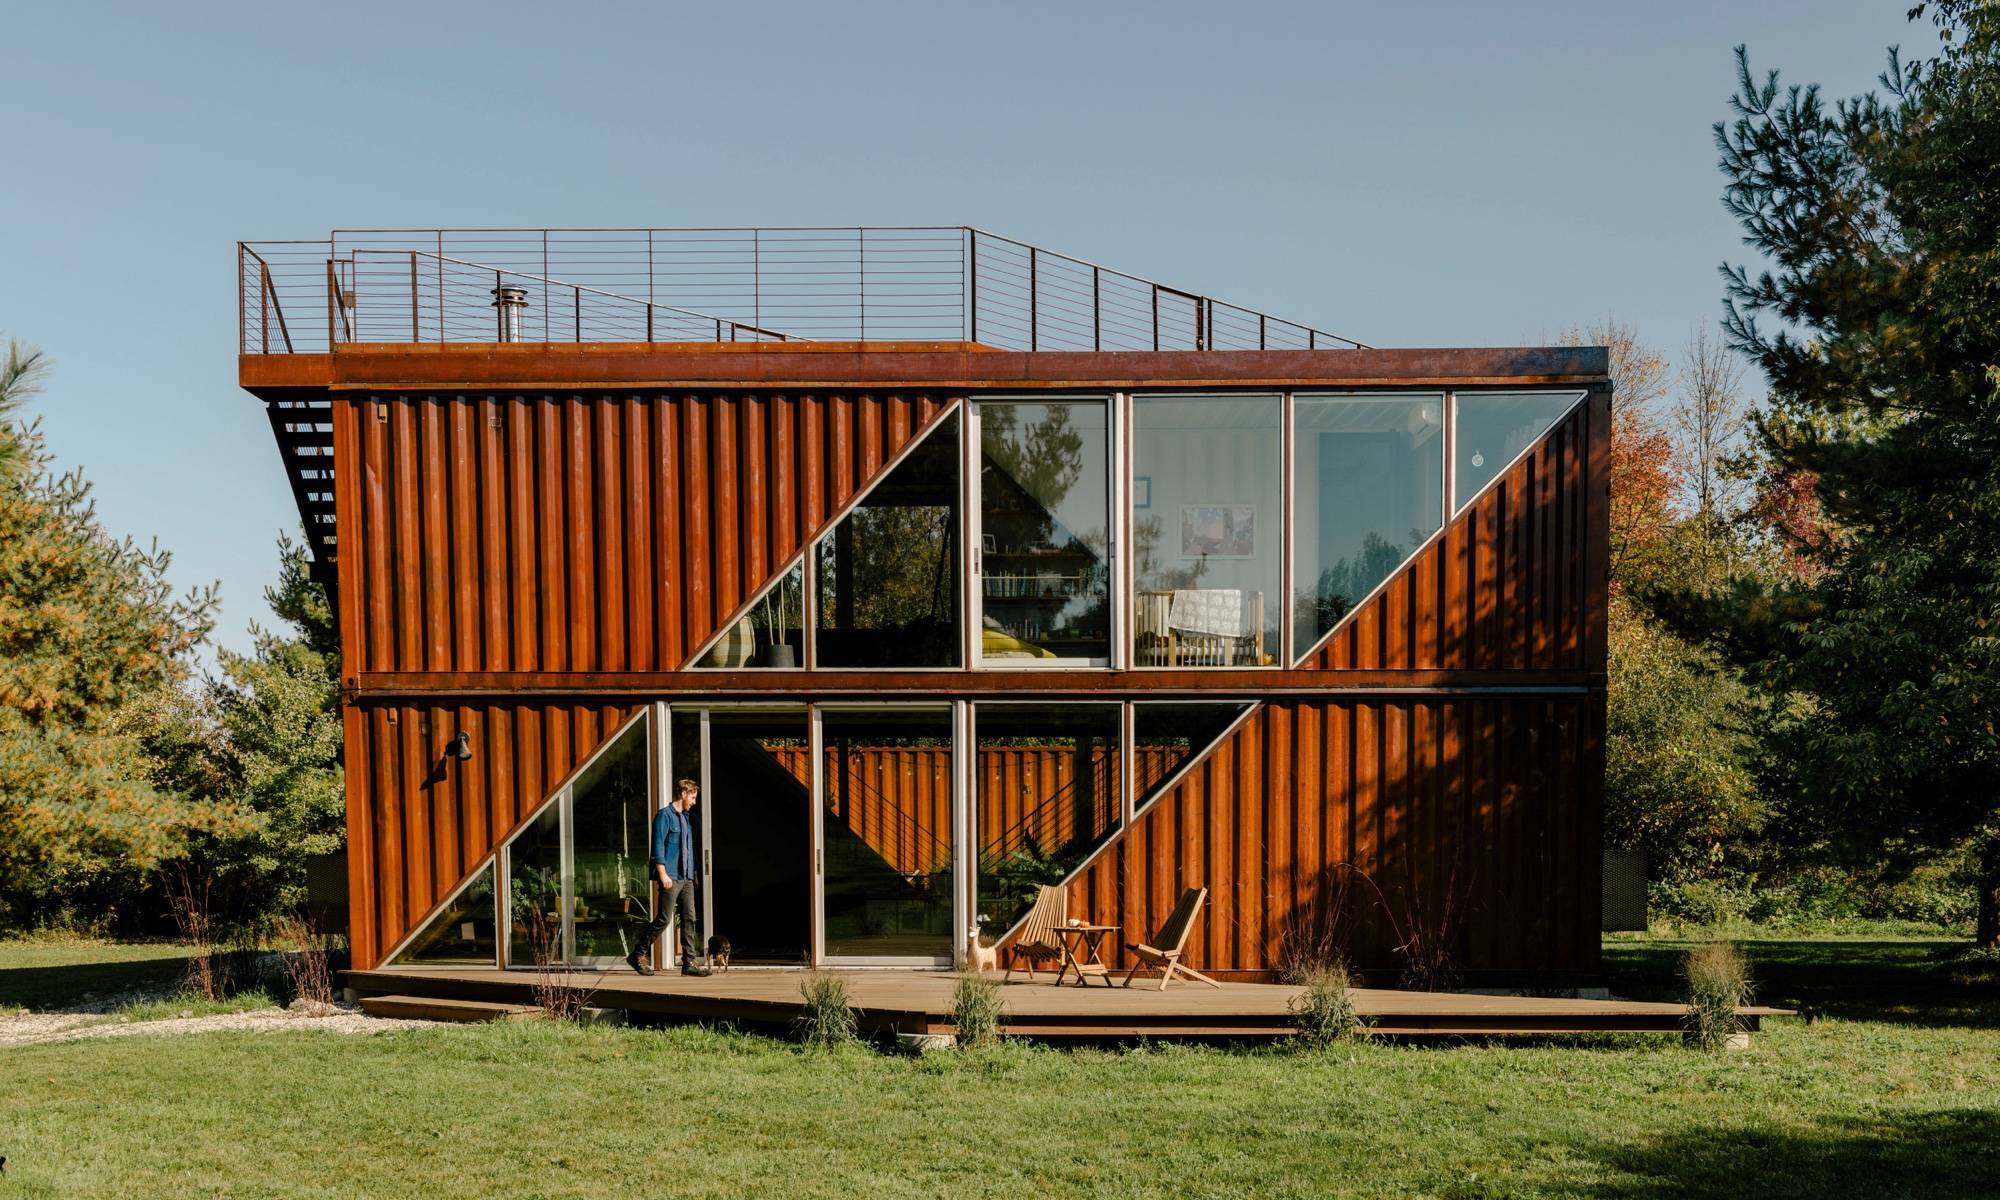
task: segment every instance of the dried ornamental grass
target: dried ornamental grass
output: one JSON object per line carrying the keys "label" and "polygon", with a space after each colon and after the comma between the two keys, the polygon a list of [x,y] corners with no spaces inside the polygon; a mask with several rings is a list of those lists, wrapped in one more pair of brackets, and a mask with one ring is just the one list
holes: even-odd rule
{"label": "dried ornamental grass", "polygon": [[1297,1045],[1308,1050],[1319,1050],[1365,1035],[1366,1027],[1357,1011],[1352,991],[1352,978],[1344,960],[1334,958],[1319,965],[1298,969],[1295,978],[1301,989],[1288,1003]]}
{"label": "dried ornamental grass", "polygon": [[805,1004],[794,1025],[801,1042],[812,1049],[833,1049],[855,1041],[858,1035],[858,1021],[852,1007],[846,983],[837,976],[812,970],[801,983],[800,990]]}
{"label": "dried ornamental grass", "polygon": [[1715,942],[1698,947],[1688,953],[1682,966],[1687,992],[1688,1013],[1683,1021],[1687,1044],[1706,1050],[1718,1050],[1728,1047],[1732,1038],[1746,1032],[1735,1010],[1751,1001],[1752,993],[1748,965],[1740,950],[1733,943]]}
{"label": "dried ornamental grass", "polygon": [[957,1041],[960,1048],[975,1048],[991,1045],[998,1039],[1002,1014],[999,986],[975,971],[959,975],[952,997],[952,1009]]}

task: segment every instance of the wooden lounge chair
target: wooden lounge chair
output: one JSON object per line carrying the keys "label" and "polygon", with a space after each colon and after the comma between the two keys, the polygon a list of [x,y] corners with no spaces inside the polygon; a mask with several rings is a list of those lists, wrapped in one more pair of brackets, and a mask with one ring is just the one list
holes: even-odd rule
{"label": "wooden lounge chair", "polygon": [[1028,980],[1033,981],[1036,962],[1060,962],[1063,953],[1056,928],[1066,923],[1067,915],[1066,888],[1060,885],[1042,885],[1020,932],[1008,948],[1008,968],[1002,980],[1010,980],[1019,959],[1026,958]]}
{"label": "wooden lounge chair", "polygon": [[1160,989],[1164,990],[1177,974],[1190,977],[1219,988],[1219,983],[1185,965],[1180,961],[1194,922],[1206,898],[1207,888],[1188,888],[1150,943],[1128,943],[1126,949],[1137,959],[1123,982],[1129,988],[1133,979],[1142,969],[1150,968],[1161,971]]}

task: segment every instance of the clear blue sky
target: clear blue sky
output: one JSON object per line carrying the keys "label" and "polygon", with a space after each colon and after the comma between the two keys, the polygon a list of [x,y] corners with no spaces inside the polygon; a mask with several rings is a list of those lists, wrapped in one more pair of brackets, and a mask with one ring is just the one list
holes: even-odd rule
{"label": "clear blue sky", "polygon": [[43,347],[58,364],[38,411],[60,464],[85,467],[107,528],[171,548],[178,584],[222,581],[221,644],[244,648],[274,567],[274,537],[297,518],[258,404],[235,388],[234,240],[324,236],[331,227],[967,223],[1386,346],[1544,342],[1562,330],[1612,314],[1667,351],[1720,310],[1716,263],[1740,255],[1737,229],[1721,209],[1710,131],[1732,88],[1731,46],[1839,96],[1872,87],[1886,45],[1931,46],[1930,29],[1903,21],[1908,0],[1683,0],[1677,3],[1185,4],[526,4],[10,5],[0,86],[0,330]]}

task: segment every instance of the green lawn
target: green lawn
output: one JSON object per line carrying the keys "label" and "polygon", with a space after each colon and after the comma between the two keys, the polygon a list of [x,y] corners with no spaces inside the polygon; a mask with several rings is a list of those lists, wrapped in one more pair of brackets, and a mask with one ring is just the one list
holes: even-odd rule
{"label": "green lawn", "polygon": [[[1266,1049],[1155,1048],[1124,1052],[1018,1047],[918,1059],[868,1051],[813,1056],[761,1037],[705,1030],[576,1029],[533,1023],[350,1037],[305,1033],[140,1037],[0,1050],[0,1186],[8,1196],[706,1196],[1243,1195],[1991,1197],[2000,1178],[2000,1019],[1992,961],[1944,960],[1927,943],[1884,939],[1751,943],[1769,1001],[1812,999],[1823,1019],[1773,1022],[1746,1053],[1706,1057],[1667,1039],[1607,1039],[1508,1046],[1359,1045],[1317,1057]],[[1624,938],[1606,944],[1621,990],[1663,989],[1676,944]],[[0,996],[15,991],[16,952],[0,943]]]}
{"label": "green lawn", "polygon": [[0,940],[0,1014],[20,1008],[47,1010],[116,1002],[129,995],[168,992],[177,988],[186,968],[187,948],[170,943],[116,943],[91,940]]}

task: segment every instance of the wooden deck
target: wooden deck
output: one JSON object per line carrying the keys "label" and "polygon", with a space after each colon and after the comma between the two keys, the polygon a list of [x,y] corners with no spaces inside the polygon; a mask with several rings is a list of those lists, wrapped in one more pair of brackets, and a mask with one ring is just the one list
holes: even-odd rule
{"label": "wooden deck", "polygon": [[[1291,1034],[1287,1005],[1298,989],[1282,985],[1227,983],[1218,988],[1176,983],[1171,989],[1053,986],[1045,973],[1032,983],[1016,980],[1003,986],[1004,1028],[1009,1034],[1039,1037],[1273,1037]],[[1678,1004],[1356,989],[1356,1009],[1379,1034],[1409,1036],[1493,1036],[1615,1032],[1678,1033],[1686,1010]],[[802,971],[740,968],[707,978],[686,978],[670,972],[643,978],[627,971],[579,971],[570,977],[573,984],[592,993],[591,1005],[686,1019],[786,1026],[800,1013]],[[841,971],[864,1030],[874,1032],[951,1033],[950,1000],[956,977],[940,972],[877,969]],[[346,985],[365,996],[389,994],[512,1003],[532,1002],[533,973],[499,970],[408,967],[346,973]],[[1751,1006],[1738,1011],[1748,1029],[1756,1030],[1763,1016],[1790,1015],[1787,1010]]]}

